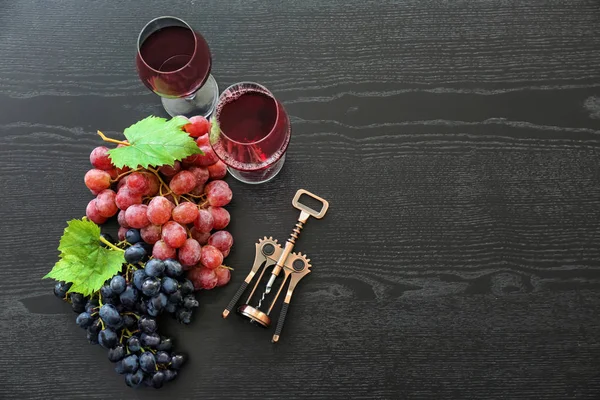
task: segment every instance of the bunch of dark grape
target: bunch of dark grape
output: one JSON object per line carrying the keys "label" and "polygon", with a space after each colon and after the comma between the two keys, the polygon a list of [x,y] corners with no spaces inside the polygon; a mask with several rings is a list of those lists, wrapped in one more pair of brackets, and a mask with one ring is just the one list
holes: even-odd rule
{"label": "bunch of dark grape", "polygon": [[[127,232],[127,239],[134,243],[125,249],[124,255],[127,262],[123,267],[123,271],[113,277],[96,293],[86,298],[79,293],[67,293],[71,285],[63,282],[57,283],[54,290],[55,295],[69,301],[77,314],[76,324],[86,330],[89,343],[99,344],[108,350],[108,359],[116,364],[115,370],[120,374],[124,374],[126,385],[133,387],[144,385],[156,388],[162,387],[164,383],[174,379],[186,359],[184,355],[172,352],[173,345],[171,339],[158,334],[156,317],[164,312],[173,314],[180,323],[189,324],[193,310],[199,305],[194,296],[194,287],[191,281],[184,277],[183,267],[176,259],[148,259],[148,245],[141,240],[139,232],[132,229]],[[111,237],[104,235],[105,239]]]}
{"label": "bunch of dark grape", "polygon": [[[127,243],[132,245],[125,249],[124,256],[128,266],[127,285],[123,292],[119,292],[120,286],[115,288],[111,280],[110,286],[105,286],[101,289],[101,293],[110,303],[116,295],[120,296],[118,300],[126,307],[134,307],[139,312],[155,317],[164,312],[174,315],[178,321],[184,324],[190,324],[193,311],[199,305],[193,294],[195,289],[193,283],[188,279],[184,277],[184,269],[179,261],[172,259],[163,260],[156,258],[148,259],[151,246],[142,241],[139,231],[135,229],[131,229],[126,232]],[[136,265],[143,265],[143,268],[136,268]]]}
{"label": "bunch of dark grape", "polygon": [[128,229],[138,229],[142,240],[153,247],[150,253],[156,259],[178,259],[196,289],[210,289],[227,284],[231,277],[229,268],[223,266],[223,259],[228,256],[233,243],[232,235],[225,229],[230,221],[230,214],[224,207],[232,200],[232,193],[227,183],[222,180],[226,175],[226,165],[217,158],[209,143],[210,124],[204,117],[192,117],[184,129],[195,141],[204,154],[193,155],[175,163],[157,168],[118,169],[112,164],[107,147],[101,146],[91,151],[90,160],[94,168],[85,174],[85,184],[96,197],[89,202],[86,209],[86,217],[97,224],[104,224],[107,219],[116,215],[120,226],[118,234],[119,240],[125,240]]}

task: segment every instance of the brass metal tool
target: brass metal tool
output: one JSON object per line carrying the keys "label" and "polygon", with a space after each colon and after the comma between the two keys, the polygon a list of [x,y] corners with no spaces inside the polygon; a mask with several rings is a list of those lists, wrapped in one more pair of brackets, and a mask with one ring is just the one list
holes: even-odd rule
{"label": "brass metal tool", "polygon": [[[258,276],[255,283],[245,303],[238,308],[238,313],[251,321],[267,329],[271,323],[270,315],[285,285],[289,282],[286,294],[281,309],[275,333],[271,339],[274,343],[279,340],[293,292],[299,281],[310,272],[311,265],[309,259],[304,255],[292,251],[301,231],[310,216],[321,220],[326,213],[330,204],[325,200],[301,188],[296,193],[291,204],[301,211],[300,215],[291,235],[283,247],[273,237],[265,237],[256,242],[255,257],[252,269],[222,314],[226,319],[257,274]],[[267,269],[272,267],[270,277],[256,306],[250,305],[257,289]],[[303,194],[321,202],[322,206],[321,211],[316,211],[298,201]],[[276,283],[278,277],[283,270],[283,277],[272,300],[266,312],[261,309],[266,298],[270,294]]]}

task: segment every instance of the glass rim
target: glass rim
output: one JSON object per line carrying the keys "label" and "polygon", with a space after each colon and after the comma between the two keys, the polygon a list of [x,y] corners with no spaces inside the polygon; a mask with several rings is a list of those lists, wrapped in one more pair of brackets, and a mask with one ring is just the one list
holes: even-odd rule
{"label": "glass rim", "polygon": [[[148,21],[140,31],[137,41],[137,53],[140,59],[144,64],[147,68],[159,74],[165,75],[179,72],[186,68],[190,65],[196,54],[198,47],[198,43],[197,38],[195,32],[191,26],[186,22],[180,18],[173,16],[161,16]],[[194,51],[186,64],[180,68],[176,70],[170,71],[161,71],[154,68],[149,65],[148,64],[142,55],[140,51],[141,47],[141,39],[142,35],[149,25],[157,21],[163,19],[173,19],[178,21],[184,24],[191,33],[194,39]],[[156,32],[157,31],[153,31],[148,37]]]}
{"label": "glass rim", "polygon": [[[238,144],[241,146],[249,146],[258,144],[270,137],[273,133],[278,124],[280,117],[280,108],[283,108],[277,100],[271,91],[264,86],[258,83],[250,81],[241,81],[233,84],[229,86],[220,94],[213,117],[219,125],[219,134],[225,136],[227,140],[233,143]],[[237,86],[241,86],[244,85],[248,85],[255,86],[263,90],[265,95],[269,96],[274,101],[276,109],[276,118],[268,134],[262,138],[252,142],[240,142],[231,138],[231,137],[224,133],[220,123],[219,124],[220,110],[219,106],[221,103],[223,98],[229,90]]]}

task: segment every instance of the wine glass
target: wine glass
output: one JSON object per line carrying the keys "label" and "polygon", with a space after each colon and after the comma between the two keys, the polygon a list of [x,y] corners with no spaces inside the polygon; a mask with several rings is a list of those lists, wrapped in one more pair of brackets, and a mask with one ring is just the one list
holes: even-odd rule
{"label": "wine glass", "polygon": [[233,85],[226,89],[221,95],[212,119],[213,126],[210,137],[211,146],[219,158],[226,164],[231,175],[244,183],[257,184],[266,182],[272,179],[280,172],[285,160],[285,155],[291,136],[291,127],[288,115],[280,102],[264,86],[251,82],[241,82]]}
{"label": "wine glass", "polygon": [[160,96],[165,110],[172,116],[182,115],[188,117],[200,115],[208,118],[214,110],[218,97],[218,87],[216,81],[210,73],[212,63],[210,49],[202,35],[195,31],[185,22],[178,18],[170,16],[163,16],[152,20],[146,24],[139,34],[137,45],[136,65],[139,77],[148,88]]}

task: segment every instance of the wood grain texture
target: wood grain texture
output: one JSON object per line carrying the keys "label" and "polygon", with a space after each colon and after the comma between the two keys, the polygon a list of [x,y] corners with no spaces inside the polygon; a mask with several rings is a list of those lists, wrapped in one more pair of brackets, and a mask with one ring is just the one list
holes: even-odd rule
{"label": "wood grain texture", "polygon": [[[597,0],[347,1],[202,1],[88,2],[0,1],[0,214],[3,255],[0,262],[0,399],[260,398],[473,399],[600,399],[600,245],[600,4]],[[133,62],[135,37],[148,19],[167,14],[182,16],[206,36],[214,55],[214,74],[222,88],[242,79],[265,83],[284,103],[293,121],[293,136],[284,170],[273,182],[254,188],[229,180],[234,192],[231,230],[236,242],[228,262],[236,268],[229,287],[197,295],[202,305],[190,328],[165,320],[162,327],[192,359],[177,381],[158,391],[128,389],[112,369],[103,350],[87,343],[69,308],[51,296],[51,283],[39,279],[55,263],[57,243],[67,220],[82,215],[90,195],[82,184],[90,150],[97,145],[96,128],[113,135],[149,113],[163,115],[159,100],[138,81]],[[298,217],[289,200],[301,186],[331,201],[326,219],[309,222],[296,248],[312,258],[314,272],[302,281],[292,302],[280,344],[271,345],[270,335],[233,316],[223,321],[219,315],[244,278],[254,254],[254,241],[267,234],[284,240]]]}

